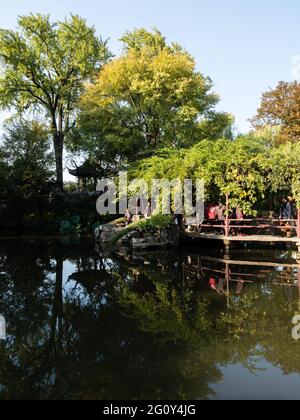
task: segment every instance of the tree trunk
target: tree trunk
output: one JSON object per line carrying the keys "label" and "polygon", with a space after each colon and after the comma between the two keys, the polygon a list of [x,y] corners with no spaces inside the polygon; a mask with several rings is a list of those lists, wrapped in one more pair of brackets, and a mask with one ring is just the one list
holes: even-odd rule
{"label": "tree trunk", "polygon": [[63,150],[64,138],[63,134],[59,133],[55,133],[53,137],[55,155],[56,173],[56,181],[58,186],[62,191],[63,189]]}

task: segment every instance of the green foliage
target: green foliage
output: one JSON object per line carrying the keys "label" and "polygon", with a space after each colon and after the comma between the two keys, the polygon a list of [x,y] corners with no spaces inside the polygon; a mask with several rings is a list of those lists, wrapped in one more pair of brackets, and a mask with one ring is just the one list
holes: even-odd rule
{"label": "green foliage", "polygon": [[81,223],[80,225],[81,219],[79,215],[74,215],[76,216],[72,216],[69,220],[65,220],[61,222],[60,227],[60,233],[63,234],[77,234],[81,232]]}
{"label": "green foliage", "polygon": [[300,155],[300,145],[297,141],[296,143],[286,143],[277,147],[272,148],[270,155],[268,179],[273,191],[277,192],[279,191],[283,191],[287,193],[293,193],[299,208],[300,208],[300,185],[299,181]]}
{"label": "green foliage", "polygon": [[43,188],[45,184],[51,180],[53,174],[52,170],[54,162],[52,154],[50,150],[49,133],[42,125],[37,122],[18,120],[5,124],[0,153],[4,162],[7,181],[7,192],[18,191],[22,195],[27,197],[32,194],[36,194]]}
{"label": "green foliage", "polygon": [[265,180],[264,160],[267,149],[265,142],[249,137],[241,137],[234,141],[223,139],[215,141],[205,140],[188,149],[177,150],[167,149],[161,151],[155,156],[139,162],[132,170],[131,176],[144,178],[147,182],[151,183],[152,179],[166,178],[170,180],[201,179],[205,181],[207,199],[215,199],[228,193],[230,194],[232,207],[240,206],[246,213],[250,214],[257,200],[264,197],[267,186]]}
{"label": "green foliage", "polygon": [[141,29],[126,34],[122,39],[124,46],[124,55],[113,60],[103,68],[95,83],[88,86],[81,102],[82,108],[79,124],[79,130],[84,136],[83,143],[89,152],[106,161],[110,153],[115,154],[116,159],[135,160],[146,153],[152,154],[158,147],[186,147],[205,138],[220,138],[232,124],[232,118],[227,114],[216,113],[215,106],[219,100],[217,95],[211,91],[212,83],[210,79],[197,72],[195,60],[185,51],[177,45],[168,46],[165,39],[157,30],[151,32]]}
{"label": "green foliage", "polygon": [[188,149],[175,150],[170,148],[159,150],[155,156],[140,161],[131,168],[131,177],[136,178],[144,178],[150,185],[153,179],[166,178],[170,180],[201,179],[205,181],[207,200],[217,201],[219,197],[224,197],[227,192],[230,196],[230,208],[240,207],[248,215],[255,214],[255,207],[257,203],[263,201],[266,194],[271,192],[280,195],[293,193],[299,208],[300,206],[300,147],[299,143],[287,143],[278,146],[274,144],[269,134],[263,133],[239,137],[235,140],[222,139],[215,141],[205,140]]}
{"label": "green foliage", "polygon": [[132,223],[117,234],[116,234],[112,240],[112,243],[116,243],[125,236],[134,231],[143,232],[151,234],[156,232],[161,229],[168,229],[173,223],[173,219],[171,216],[159,215],[154,215],[149,219],[143,219],[139,221]]}
{"label": "green foliage", "polygon": [[[154,292],[141,295],[133,292],[123,279],[119,279],[120,289],[117,296],[119,305],[125,309],[127,314],[134,319],[139,320],[139,330],[150,333],[157,339],[158,337],[160,344],[166,343],[171,340],[178,342],[195,342],[202,333],[202,338],[213,327],[208,315],[208,311],[209,301],[204,298],[198,300],[194,306],[193,295],[189,289],[180,294],[175,288],[173,288],[167,283],[160,281],[154,281]],[[191,319],[195,321],[193,325]]]}
{"label": "green foliage", "polygon": [[160,229],[166,229],[170,227],[173,223],[173,219],[172,216],[162,215],[154,215],[149,219],[143,220],[141,221],[143,230],[146,231],[150,233],[154,232]]}
{"label": "green foliage", "polygon": [[47,120],[49,129],[52,133],[56,159],[57,182],[62,185],[62,160],[64,140],[74,123],[74,114],[76,106],[84,85],[110,56],[105,42],[95,36],[95,28],[89,28],[84,20],[78,16],[72,16],[64,21],[52,23],[49,17],[39,14],[20,17],[18,21],[19,27],[17,31],[1,29],[0,34],[0,59],[4,60],[5,65],[0,77],[0,108],[16,109],[19,113],[34,111]]}

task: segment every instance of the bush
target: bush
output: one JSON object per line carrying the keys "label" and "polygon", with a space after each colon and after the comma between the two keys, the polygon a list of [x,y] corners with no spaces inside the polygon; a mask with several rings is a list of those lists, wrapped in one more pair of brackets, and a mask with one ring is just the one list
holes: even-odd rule
{"label": "bush", "polygon": [[117,234],[115,236],[112,240],[112,244],[117,242],[125,236],[131,232],[135,230],[139,232],[154,233],[158,230],[162,229],[166,229],[170,228],[173,224],[173,220],[172,216],[159,215],[155,215],[150,219],[143,219],[137,222],[133,223],[125,228]]}

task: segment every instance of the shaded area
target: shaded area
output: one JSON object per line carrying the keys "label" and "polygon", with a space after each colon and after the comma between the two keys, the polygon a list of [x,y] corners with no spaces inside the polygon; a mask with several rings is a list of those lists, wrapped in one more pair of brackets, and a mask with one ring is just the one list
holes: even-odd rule
{"label": "shaded area", "polygon": [[[276,267],[243,265],[228,266],[221,253],[191,249],[135,254],[111,255],[100,249],[94,250],[92,243],[67,244],[58,240],[5,240],[0,243],[0,312],[7,321],[7,341],[0,341],[0,399],[203,399],[223,397],[214,393],[215,385],[222,382],[224,373],[237,363],[245,367],[243,381],[259,368],[271,366],[279,368],[285,375],[296,374],[300,382],[300,343],[292,339],[292,317],[299,312],[298,268],[289,251],[273,253],[264,250],[260,260],[276,263]],[[232,255],[235,261],[257,261],[257,252],[246,250]],[[298,391],[293,387],[291,397]],[[211,287],[215,279],[216,289]]]}

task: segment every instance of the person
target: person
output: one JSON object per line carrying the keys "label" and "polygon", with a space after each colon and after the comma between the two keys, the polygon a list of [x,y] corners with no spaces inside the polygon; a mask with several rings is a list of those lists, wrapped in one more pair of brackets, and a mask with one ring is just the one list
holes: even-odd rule
{"label": "person", "polygon": [[130,211],[129,208],[127,208],[125,214],[125,225],[127,226],[131,224],[132,220],[132,216]]}
{"label": "person", "polygon": [[286,207],[286,219],[289,220],[293,220],[294,218],[295,209],[294,206],[294,199],[292,195],[289,195],[287,200]]}
{"label": "person", "polygon": [[287,237],[292,237],[295,232],[294,228],[293,228],[295,225],[293,221],[295,217],[295,213],[294,198],[292,195],[289,195],[287,200],[286,209],[286,218],[288,222],[286,227],[287,229],[286,231]]}
{"label": "person", "polygon": [[280,210],[280,219],[283,220],[287,220],[287,203],[288,201],[286,197],[283,197],[282,200]]}
{"label": "person", "polygon": [[239,295],[237,296],[241,295],[245,282],[240,276],[238,279],[236,293],[236,295]]}
{"label": "person", "polygon": [[241,207],[237,207],[236,210],[236,218],[239,222],[240,221],[244,220],[244,215],[241,209],[239,208]]}
{"label": "person", "polygon": [[[236,221],[237,219],[236,225],[239,226],[241,225],[241,223],[244,219],[244,215],[240,207],[236,207],[235,213]],[[243,233],[242,229],[240,228],[237,229],[237,234],[240,235],[244,234]]]}
{"label": "person", "polygon": [[284,227],[281,229],[282,233],[288,237],[292,237],[293,235],[292,221],[294,218],[294,214],[295,210],[294,205],[294,199],[292,195],[289,195],[287,199],[285,196],[282,200],[282,203],[280,211],[280,219],[287,222],[283,222],[280,224]]}
{"label": "person", "polygon": [[219,278],[218,285],[216,290],[218,294],[228,296],[228,292],[225,289],[226,280],[220,277]]}
{"label": "person", "polygon": [[[218,206],[216,207],[216,211],[218,223],[220,225],[224,225],[225,223],[225,214],[226,208],[224,204],[220,201]],[[223,234],[224,232],[223,228],[220,228],[220,230],[218,229],[217,233],[219,234]]]}
{"label": "person", "polygon": [[179,227],[182,227],[183,225],[183,215],[181,214],[174,214],[173,219],[174,217],[174,224]]}
{"label": "person", "polygon": [[144,218],[146,219],[150,219],[151,217],[152,210],[151,209],[151,204],[152,203],[148,202],[146,208],[144,210]]}
{"label": "person", "polygon": [[217,213],[217,218],[219,222],[224,221],[225,221],[225,214],[226,208],[224,204],[220,201],[216,211]]}
{"label": "person", "polygon": [[209,285],[211,289],[215,291],[217,290],[217,286],[216,281],[214,278],[210,278],[209,281]]}
{"label": "person", "polygon": [[213,221],[211,220],[216,220],[217,216],[217,206],[213,204],[210,204],[207,208],[207,216],[208,220]]}

